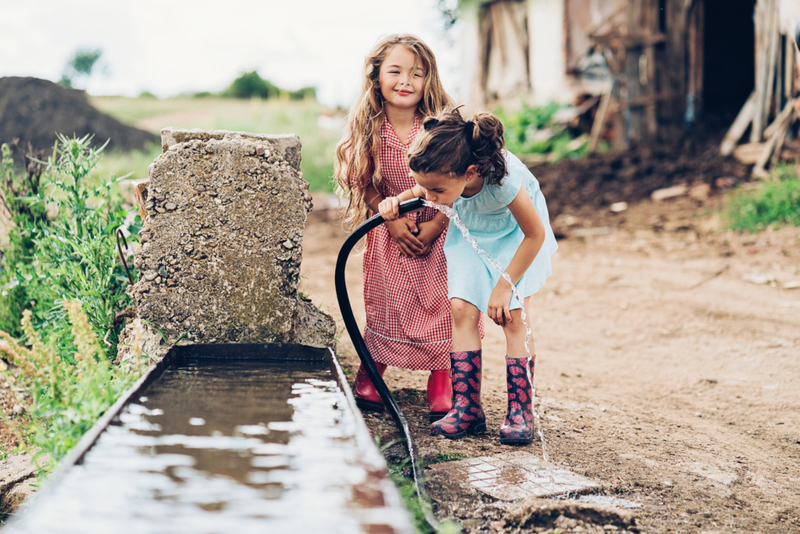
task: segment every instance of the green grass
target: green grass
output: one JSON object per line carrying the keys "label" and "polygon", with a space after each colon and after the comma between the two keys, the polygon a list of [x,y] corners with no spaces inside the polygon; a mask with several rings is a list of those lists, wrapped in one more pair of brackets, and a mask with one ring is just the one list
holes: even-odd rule
{"label": "green grass", "polygon": [[432,464],[443,463],[462,460],[469,457],[465,454],[460,452],[450,451],[441,451],[430,463]]}
{"label": "green grass", "polygon": [[[165,99],[118,97],[92,97],[91,102],[95,107],[125,123],[158,134],[163,127],[217,129],[272,134],[293,133],[299,135],[303,145],[301,169],[312,190],[332,191],[332,184],[334,149],[341,132],[321,129],[317,122],[321,112],[325,110],[324,106],[314,101],[292,101],[273,99],[268,100],[252,99],[248,100],[216,97],[202,98],[181,97]],[[103,162],[103,172],[121,175],[133,172],[132,178],[138,179],[147,178],[147,167],[160,152],[160,147],[156,145],[142,152],[122,153],[106,153]]]}
{"label": "green grass", "polygon": [[771,180],[763,183],[762,187],[756,190],[748,191],[738,191],[733,193],[725,210],[724,215],[727,220],[730,229],[754,233],[761,231],[770,226],[776,228],[788,225],[800,226],[800,181],[794,164],[778,165],[771,175]]}

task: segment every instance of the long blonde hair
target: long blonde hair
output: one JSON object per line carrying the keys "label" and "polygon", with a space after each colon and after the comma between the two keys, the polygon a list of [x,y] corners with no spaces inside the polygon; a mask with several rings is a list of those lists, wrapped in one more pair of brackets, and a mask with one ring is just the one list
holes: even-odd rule
{"label": "long blonde hair", "polygon": [[417,107],[417,113],[423,117],[436,114],[454,103],[444,90],[440,80],[434,55],[428,46],[418,37],[407,34],[397,34],[388,36],[379,41],[367,57],[364,64],[364,81],[361,95],[351,109],[343,136],[335,151],[334,173],[337,183],[337,195],[348,200],[343,219],[343,227],[349,231],[366,219],[369,210],[364,197],[365,188],[370,183],[377,187],[381,180],[379,156],[381,145],[379,134],[384,118],[384,101],[380,89],[379,74],[382,63],[396,46],[402,46],[415,54],[418,64],[426,70],[422,97]]}

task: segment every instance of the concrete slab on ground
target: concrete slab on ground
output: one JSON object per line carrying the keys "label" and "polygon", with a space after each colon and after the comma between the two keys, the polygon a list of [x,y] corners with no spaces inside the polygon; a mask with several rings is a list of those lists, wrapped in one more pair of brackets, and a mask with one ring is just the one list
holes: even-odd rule
{"label": "concrete slab on ground", "polygon": [[530,497],[547,497],[571,493],[575,494],[588,492],[599,487],[598,483],[547,462],[531,453],[517,451],[512,453],[474,458],[434,465],[430,468],[446,472],[456,479],[492,497],[502,501],[515,501]]}

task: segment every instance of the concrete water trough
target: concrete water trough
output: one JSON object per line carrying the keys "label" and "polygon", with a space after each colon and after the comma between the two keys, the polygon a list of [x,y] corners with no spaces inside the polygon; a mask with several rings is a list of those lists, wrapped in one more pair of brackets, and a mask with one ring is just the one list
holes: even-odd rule
{"label": "concrete water trough", "polygon": [[6,531],[16,533],[134,533],[365,532],[414,532],[400,496],[386,472],[386,466],[361,417],[333,350],[293,344],[177,345],[124,394],[63,461],[39,494],[14,517]]}

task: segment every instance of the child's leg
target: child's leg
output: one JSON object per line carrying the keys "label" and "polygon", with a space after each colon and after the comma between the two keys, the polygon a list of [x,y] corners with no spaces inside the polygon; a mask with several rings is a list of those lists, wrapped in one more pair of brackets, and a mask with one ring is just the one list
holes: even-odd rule
{"label": "child's leg", "polygon": [[460,299],[451,299],[451,306],[453,321],[453,352],[451,352],[451,375],[453,395],[453,407],[444,418],[432,424],[431,435],[441,435],[450,439],[457,439],[469,433],[477,434],[486,431],[485,418],[480,401],[481,369],[481,356],[479,326],[480,311],[473,305]]}
{"label": "child's leg", "polygon": [[453,333],[452,352],[481,350],[481,341],[479,327],[480,312],[477,307],[470,303],[460,299],[455,298],[451,300],[452,327]]}
{"label": "child's leg", "polygon": [[[473,305],[460,299],[451,299],[451,306],[453,325],[453,337],[452,352],[459,352],[480,350],[481,344],[479,329],[479,323],[480,311]],[[450,370],[441,371],[432,371],[428,381],[427,398],[430,410],[429,419],[433,422],[443,418],[453,408]]]}
{"label": "child's leg", "polygon": [[[530,354],[525,347],[526,330],[522,320],[520,309],[511,311],[512,321],[506,324],[503,329],[507,344],[507,354],[506,358],[507,372],[508,409],[505,421],[500,432],[501,443],[508,444],[529,444],[533,438],[532,391],[534,347],[533,339],[529,340]],[[527,311],[528,297],[523,304]]]}
{"label": "child's leg", "polygon": [[[506,324],[503,328],[503,332],[506,339],[507,353],[507,357],[512,358],[524,358],[535,353],[533,337],[529,340],[529,346],[530,352],[526,351],[525,342],[526,330],[521,315],[521,309],[511,310],[512,321]],[[530,297],[524,299],[523,304],[526,310],[526,319],[530,326],[531,320],[530,314],[527,312],[527,308]]]}

